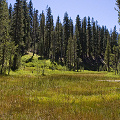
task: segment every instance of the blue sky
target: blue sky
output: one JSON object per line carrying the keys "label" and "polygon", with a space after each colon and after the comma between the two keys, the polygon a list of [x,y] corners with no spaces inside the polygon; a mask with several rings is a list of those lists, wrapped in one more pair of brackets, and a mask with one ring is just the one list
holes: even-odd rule
{"label": "blue sky", "polygon": [[[118,14],[115,10],[114,8],[116,7],[115,2],[117,0],[32,0],[33,3],[33,7],[38,10],[39,10],[39,15],[42,11],[43,10],[46,16],[46,6],[48,5],[52,10],[52,14],[54,18],[54,23],[56,23],[57,17],[59,14],[61,22],[63,22],[64,13],[67,12],[69,16],[70,17],[71,17],[75,25],[75,20],[77,15],[79,14],[79,15],[82,20],[85,16],[88,17],[89,15],[91,19],[93,17],[95,21],[97,20],[99,25],[101,26],[103,25],[107,27],[109,31],[114,28],[115,24],[118,32],[120,33],[119,28],[120,25],[118,23]],[[12,3],[13,6],[16,0],[6,0],[9,2],[7,3]],[[29,0],[26,1],[29,2]]]}

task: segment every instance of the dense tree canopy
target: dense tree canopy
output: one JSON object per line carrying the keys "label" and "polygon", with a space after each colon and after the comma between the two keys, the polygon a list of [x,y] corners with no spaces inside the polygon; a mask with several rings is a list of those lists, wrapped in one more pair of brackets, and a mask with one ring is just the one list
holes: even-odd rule
{"label": "dense tree canopy", "polygon": [[[44,58],[50,59],[53,63],[55,61],[62,65],[66,66],[71,70],[78,70],[81,65],[84,69],[95,70],[99,70],[100,65],[101,67],[107,66],[109,72],[110,68],[114,68],[114,65],[117,65],[119,57],[114,60],[116,64],[112,64],[110,61],[110,56],[119,56],[118,34],[116,30],[116,25],[113,29],[113,31],[109,32],[106,26],[102,26],[98,25],[98,21],[94,21],[94,18],[91,19],[89,16],[82,19],[78,14],[76,17],[76,23],[74,24],[72,19],[66,11],[64,15],[63,23],[62,24],[59,16],[58,16],[55,24],[54,24],[52,12],[51,8],[47,6],[46,13],[46,17],[43,11],[39,15],[39,11],[33,8],[33,4],[31,0],[28,4],[26,0],[17,0],[13,8],[10,3],[9,10],[6,0],[1,0],[0,3],[0,72],[4,74],[7,70],[10,71],[10,69],[14,70],[18,69],[20,65],[21,57],[28,52],[33,52],[33,55],[37,54]],[[117,0],[116,3],[118,7],[118,13],[120,13],[120,5],[120,0]],[[117,55],[116,52],[114,52],[117,51]]]}

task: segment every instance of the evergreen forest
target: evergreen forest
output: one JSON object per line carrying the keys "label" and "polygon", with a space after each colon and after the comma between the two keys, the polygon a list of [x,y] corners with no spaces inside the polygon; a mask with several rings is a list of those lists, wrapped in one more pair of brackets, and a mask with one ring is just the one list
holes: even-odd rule
{"label": "evergreen forest", "polygon": [[8,4],[6,0],[0,0],[0,73],[3,74],[10,73],[10,70],[14,71],[20,68],[21,62],[21,57],[31,51],[34,57],[35,54],[41,56],[40,59],[50,59],[51,63],[57,62],[59,64],[67,67],[71,71],[77,71],[82,68],[86,70],[99,71],[112,71],[114,70],[116,74],[119,72],[120,47],[120,37],[116,30],[116,25],[110,32],[107,28],[107,26],[100,26],[97,20],[94,20],[94,18],[90,18],[90,16],[82,18],[78,15],[76,15],[76,21],[74,24],[72,19],[69,16],[67,12],[65,12],[63,21],[62,19],[61,21],[59,15],[56,19],[56,23],[54,22],[51,7],[47,6],[45,14],[43,10],[41,13],[33,7],[32,0],[28,2],[25,0],[16,0],[14,6]]}

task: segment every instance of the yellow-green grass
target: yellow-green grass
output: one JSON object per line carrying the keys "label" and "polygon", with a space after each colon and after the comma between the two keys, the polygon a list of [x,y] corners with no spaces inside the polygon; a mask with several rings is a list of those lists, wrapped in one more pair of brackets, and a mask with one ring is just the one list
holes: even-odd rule
{"label": "yellow-green grass", "polygon": [[65,73],[67,74],[53,74],[44,76],[26,75],[21,76],[23,75],[18,76],[16,73],[16,75],[6,76],[0,76],[0,119],[5,120],[38,120],[42,119],[47,120],[104,120],[119,120],[120,118],[120,84],[119,82],[115,82],[99,81],[97,80],[102,80],[115,79],[109,77],[102,73],[100,74],[94,73],[92,72],[88,74],[88,72],[81,74],[72,72],[71,74]]}
{"label": "yellow-green grass", "polygon": [[[10,76],[0,76],[0,120],[120,120],[120,83],[116,82],[100,81],[103,80],[120,80],[120,75],[115,76],[113,72],[110,73],[103,71],[102,72],[82,70],[78,72],[74,71],[68,71],[66,67],[56,64],[58,63],[52,64],[49,60],[43,59],[39,59],[40,56],[35,55],[32,59],[32,52],[22,57],[20,69],[14,72],[10,71]],[[44,70],[44,76],[42,74]]]}

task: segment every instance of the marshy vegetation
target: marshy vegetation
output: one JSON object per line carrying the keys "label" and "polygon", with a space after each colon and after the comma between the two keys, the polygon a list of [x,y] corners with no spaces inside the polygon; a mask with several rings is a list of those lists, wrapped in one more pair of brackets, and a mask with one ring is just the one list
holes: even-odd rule
{"label": "marshy vegetation", "polygon": [[[5,120],[36,120],[76,120],[104,120],[102,119],[109,120],[119,120],[120,116],[120,83],[118,82],[98,81],[101,80],[119,80],[120,78],[119,76],[115,76],[110,73],[108,74],[104,72],[99,72],[85,71],[80,72],[66,71],[66,68],[58,65],[53,65],[54,70],[50,68],[51,64],[49,60],[37,60],[40,56],[34,56],[31,62],[25,62],[32,57],[27,55],[23,57],[22,56],[21,69],[15,72],[11,72],[11,75],[7,76],[0,76],[0,119]],[[44,68],[44,75],[41,74]]]}
{"label": "marshy vegetation", "polygon": [[[109,120],[119,120],[120,116],[120,83],[118,82],[112,82],[98,81],[96,80],[107,79],[111,79],[107,77],[105,77],[102,73],[100,74],[89,74],[85,73],[87,74],[60,74],[35,77],[36,76],[0,76],[0,118],[3,120],[9,120],[7,119],[14,120],[20,120],[18,119],[27,120],[43,119],[47,120],[49,119],[52,120],[88,120],[94,120],[98,119],[104,120],[102,119]],[[119,79],[117,78],[110,78],[113,79]]]}

